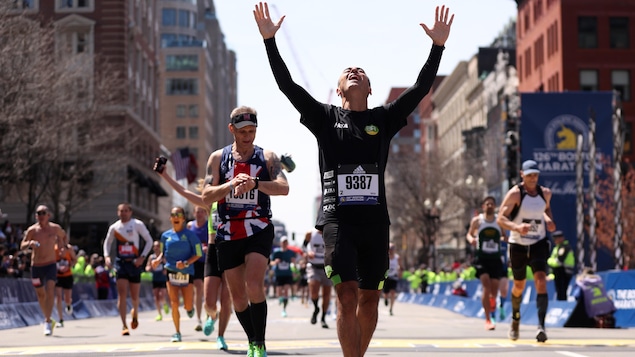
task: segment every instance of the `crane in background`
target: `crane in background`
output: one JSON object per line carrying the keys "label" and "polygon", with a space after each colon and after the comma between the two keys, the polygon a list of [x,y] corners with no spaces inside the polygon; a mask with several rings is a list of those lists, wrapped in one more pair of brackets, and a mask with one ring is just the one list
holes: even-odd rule
{"label": "crane in background", "polygon": [[[298,55],[293,44],[293,42],[289,34],[283,26],[281,29],[290,48],[295,63],[299,71],[303,81],[304,87],[310,94],[311,92],[310,84],[305,71]],[[273,9],[274,14],[278,19],[281,17],[275,4],[269,4],[272,11]],[[333,89],[329,87],[329,92],[325,103],[331,104]],[[324,76],[320,73],[323,78]]]}

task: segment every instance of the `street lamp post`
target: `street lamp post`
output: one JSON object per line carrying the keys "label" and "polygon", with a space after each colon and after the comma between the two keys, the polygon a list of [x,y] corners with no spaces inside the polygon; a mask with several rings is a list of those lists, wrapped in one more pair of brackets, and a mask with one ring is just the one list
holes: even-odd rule
{"label": "street lamp post", "polygon": [[432,199],[426,199],[424,202],[424,213],[426,220],[426,232],[428,236],[429,248],[429,257],[432,261],[430,265],[430,260],[428,263],[435,273],[437,270],[437,262],[436,241],[436,237],[439,229],[440,221],[440,213],[442,204],[440,199],[435,200],[433,204]]}
{"label": "street lamp post", "polygon": [[[486,187],[485,180],[481,177],[476,178],[472,175],[468,175],[464,181],[465,185],[468,191],[465,197],[467,205],[465,210],[466,212],[466,222],[469,222],[470,222],[473,216],[477,214],[482,200],[486,194]],[[459,240],[457,244],[457,252],[460,252],[461,248],[460,242],[463,242],[465,245],[465,240]],[[468,246],[464,245],[466,252],[463,254],[467,254],[467,250]],[[469,245],[470,251],[473,248]],[[466,226],[466,230],[468,226],[469,228],[469,223]]]}

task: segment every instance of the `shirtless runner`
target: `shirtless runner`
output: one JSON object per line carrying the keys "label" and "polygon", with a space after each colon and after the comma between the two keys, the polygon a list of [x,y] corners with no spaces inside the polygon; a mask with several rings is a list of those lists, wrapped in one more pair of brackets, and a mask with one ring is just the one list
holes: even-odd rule
{"label": "shirtless runner", "polygon": [[64,230],[57,224],[49,222],[50,214],[48,207],[45,205],[39,205],[36,210],[36,218],[37,222],[29,227],[26,231],[20,246],[21,250],[31,249],[31,269],[32,283],[36,291],[38,301],[43,314],[45,318],[44,325],[44,335],[51,336],[56,323],[51,318],[54,303],[55,287],[57,276],[56,256],[55,247],[58,242],[60,246],[66,246],[68,242],[67,236]]}

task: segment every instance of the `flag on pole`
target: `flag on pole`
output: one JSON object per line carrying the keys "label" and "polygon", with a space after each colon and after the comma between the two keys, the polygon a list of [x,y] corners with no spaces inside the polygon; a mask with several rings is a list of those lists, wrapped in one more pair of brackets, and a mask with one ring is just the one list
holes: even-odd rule
{"label": "flag on pole", "polygon": [[171,160],[175,169],[175,179],[179,180],[187,177],[189,164],[190,160],[190,154],[189,150],[186,146],[185,148],[178,148],[173,152],[171,156]]}
{"label": "flag on pole", "polygon": [[188,184],[190,184],[196,181],[198,174],[198,166],[196,158],[194,154],[193,153],[189,153],[189,159],[188,163],[187,174],[186,175]]}

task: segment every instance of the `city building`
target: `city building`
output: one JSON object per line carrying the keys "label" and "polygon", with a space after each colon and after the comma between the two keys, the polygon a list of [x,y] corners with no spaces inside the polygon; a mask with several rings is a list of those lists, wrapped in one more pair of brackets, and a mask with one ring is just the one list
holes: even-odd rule
{"label": "city building", "polygon": [[632,39],[635,38],[635,5],[632,1],[614,0],[516,0],[518,8],[517,43],[517,57],[519,84],[519,92],[609,91],[614,90],[620,92],[626,129],[624,157],[632,162],[635,157],[632,148],[632,129],[635,118],[635,103],[633,99],[633,74],[635,70],[635,44]]}
{"label": "city building", "polygon": [[[167,213],[172,202],[161,198],[170,196],[167,187],[152,170],[153,158],[176,148],[185,147],[200,158],[198,176],[202,178],[207,157],[212,150],[231,142],[227,128],[229,113],[237,102],[235,54],[226,48],[215,13],[212,0],[153,1],[149,0],[51,0],[15,1],[15,13],[23,13],[43,23],[52,23],[55,33],[55,55],[62,58],[84,54],[92,55],[109,64],[113,73],[122,73],[125,81],[116,97],[120,99],[105,119],[110,124],[131,129],[121,133],[121,141],[129,155],[118,158],[118,166],[110,168],[124,183],[113,188],[95,187],[105,193],[74,214],[69,228],[72,244],[79,245],[88,252],[100,252],[108,226],[117,219],[117,203],[130,202],[135,216],[146,224],[155,238],[169,226]],[[14,224],[24,224],[25,210],[24,203],[8,194],[2,208]],[[98,71],[101,62],[94,61],[94,70]],[[185,138],[178,137],[184,130]]]}
{"label": "city building", "polygon": [[158,5],[160,40],[160,63],[159,104],[160,132],[163,145],[171,152],[186,148],[197,164],[197,177],[203,178],[206,172],[205,168],[209,154],[215,150],[232,143],[233,139],[227,128],[230,112],[236,105],[237,100],[236,77],[236,54],[226,47],[212,0],[160,0]]}

